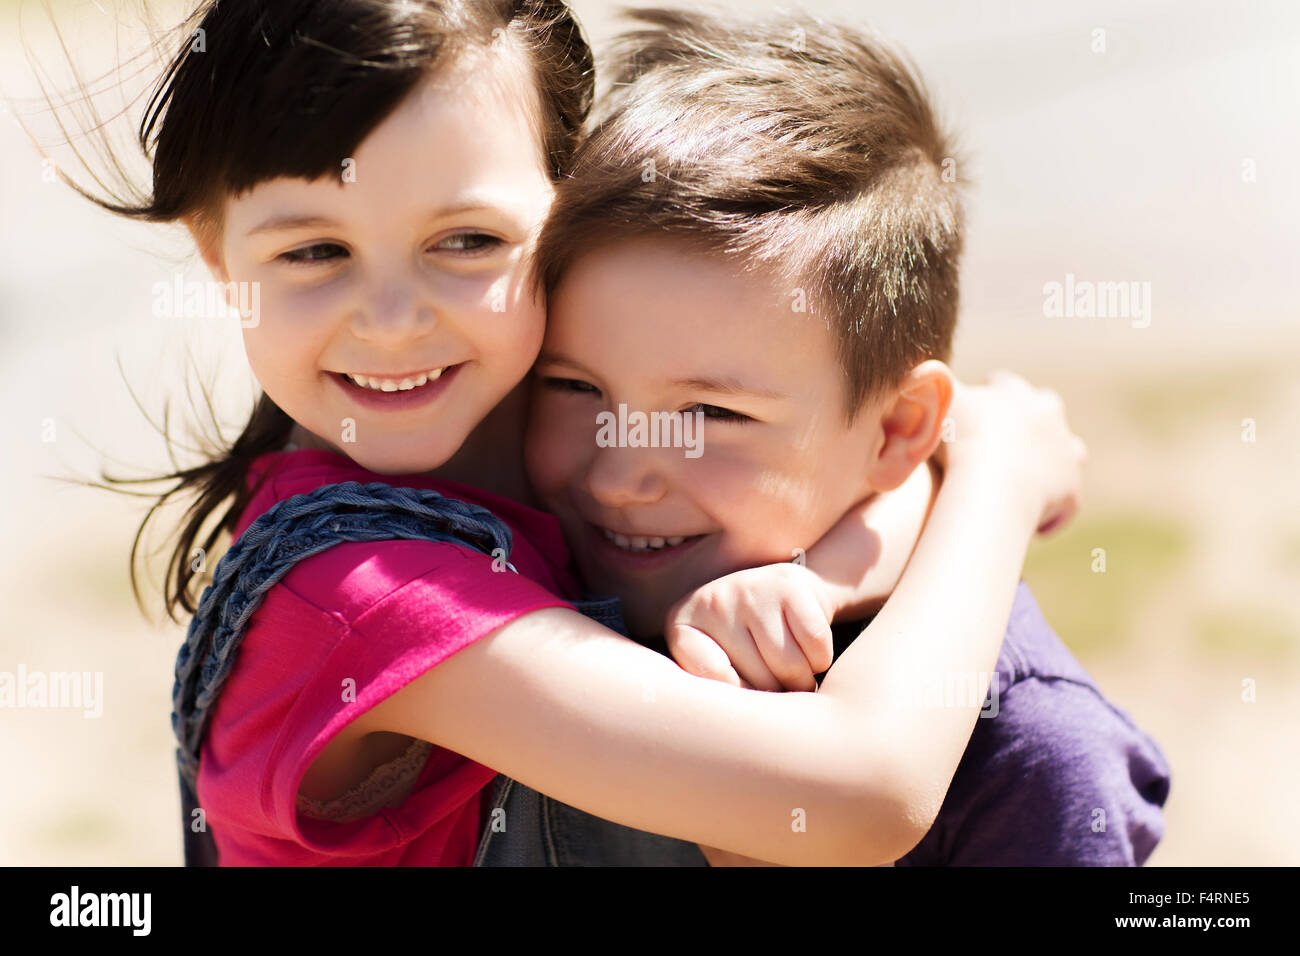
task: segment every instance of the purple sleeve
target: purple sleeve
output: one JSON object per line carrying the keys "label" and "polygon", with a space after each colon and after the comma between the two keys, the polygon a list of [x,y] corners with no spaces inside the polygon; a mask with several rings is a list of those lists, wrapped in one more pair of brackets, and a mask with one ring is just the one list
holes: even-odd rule
{"label": "purple sleeve", "polygon": [[1068,679],[1031,677],[1017,682],[1002,695],[997,716],[980,719],[934,829],[904,861],[904,865],[1011,866],[1141,866],[1164,833],[1162,808],[1169,792],[1169,771],[1163,755],[1154,742],[1090,686]]}

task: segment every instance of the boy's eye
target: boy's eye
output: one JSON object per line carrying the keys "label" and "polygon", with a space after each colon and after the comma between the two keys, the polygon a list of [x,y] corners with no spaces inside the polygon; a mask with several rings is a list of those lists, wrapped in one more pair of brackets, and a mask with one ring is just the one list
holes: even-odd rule
{"label": "boy's eye", "polygon": [[491,251],[503,244],[500,238],[482,233],[468,232],[453,235],[441,240],[434,248],[445,251],[465,253],[474,253]]}
{"label": "boy's eye", "polygon": [[702,403],[698,403],[685,410],[688,413],[699,410],[706,419],[720,421],[739,423],[750,422],[754,420],[748,416],[717,406]]}
{"label": "boy's eye", "polygon": [[556,391],[583,394],[599,394],[599,389],[589,383],[578,380],[556,377],[543,377],[542,382],[543,386]]}
{"label": "boy's eye", "polygon": [[305,264],[325,262],[338,258],[340,254],[346,258],[347,250],[339,244],[333,243],[317,243],[280,254],[276,259],[293,264]]}

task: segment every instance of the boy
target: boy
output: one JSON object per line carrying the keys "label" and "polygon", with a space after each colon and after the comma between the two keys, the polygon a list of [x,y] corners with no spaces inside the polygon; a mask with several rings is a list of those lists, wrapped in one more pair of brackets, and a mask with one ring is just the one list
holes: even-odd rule
{"label": "boy", "polygon": [[[621,597],[632,636],[648,641],[667,627],[667,647],[687,670],[766,689],[810,689],[812,673],[826,670],[810,628],[796,627],[794,609],[851,607],[837,622],[836,650],[857,631],[872,602],[829,599],[826,591],[861,580],[847,566],[799,602],[808,578],[766,567],[804,553],[858,503],[916,480],[938,445],[953,386],[947,366],[956,315],[962,216],[955,186],[944,176],[952,157],[918,82],[895,54],[856,33],[816,21],[789,19],[737,26],[681,11],[639,11],[644,28],[620,38],[612,91],[559,194],[539,247],[538,270],[549,296],[548,334],[538,363],[528,452],[530,475],[545,506],[559,518],[589,590]],[[1158,747],[1108,702],[1048,627],[1022,583],[994,675],[929,675],[902,689],[919,706],[943,706],[932,692],[965,682],[989,699],[932,830],[898,865],[1142,864],[1162,834],[1169,773]],[[549,849],[513,859],[565,863],[701,863],[689,846],[621,828],[541,797],[522,838]],[[601,415],[627,409],[692,413],[705,418],[701,448],[592,441]],[[726,638],[722,652],[704,636],[737,605],[754,609],[748,633]],[[886,542],[885,554],[910,553],[916,527],[904,543]],[[705,849],[714,863],[746,862]]]}

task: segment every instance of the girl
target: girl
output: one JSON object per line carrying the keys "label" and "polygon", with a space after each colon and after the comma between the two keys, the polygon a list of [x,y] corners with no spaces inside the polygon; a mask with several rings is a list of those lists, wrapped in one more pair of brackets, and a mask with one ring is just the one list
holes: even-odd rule
{"label": "girl", "polygon": [[[351,479],[430,489],[487,508],[514,529],[516,574],[497,573],[489,556],[420,540],[344,544],[303,562],[269,592],[248,626],[235,668],[213,713],[198,776],[198,797],[225,864],[467,864],[478,836],[483,788],[498,771],[586,811],[626,825],[780,863],[884,863],[903,855],[930,826],[968,738],[979,706],[892,714],[879,641],[858,640],[830,670],[819,693],[766,694],[692,676],[664,658],[575,613],[567,554],[554,519],[535,510],[521,461],[525,376],[540,347],[545,317],[526,260],[591,98],[590,52],[566,8],[544,0],[408,3],[363,0],[285,0],[272,4],[207,4],[194,15],[204,43],[187,42],[151,100],[140,140],[153,157],[153,194],[144,201],[96,199],[119,214],[188,225],[211,272],[230,289],[258,282],[261,318],[244,332],[248,360],[264,392],[244,432],[224,457],[178,474],[165,496],[195,496],[169,567],[168,608],[195,611],[190,549],[242,531],[278,501]],[[906,573],[867,635],[910,632],[887,651],[888,675],[941,660],[954,671],[990,671],[1008,615],[1025,547],[1035,527],[1071,508],[1080,452],[1052,398],[1015,383],[959,397],[949,473]],[[794,807],[816,826],[786,827]],[[203,536],[209,518],[233,497],[217,526]]]}

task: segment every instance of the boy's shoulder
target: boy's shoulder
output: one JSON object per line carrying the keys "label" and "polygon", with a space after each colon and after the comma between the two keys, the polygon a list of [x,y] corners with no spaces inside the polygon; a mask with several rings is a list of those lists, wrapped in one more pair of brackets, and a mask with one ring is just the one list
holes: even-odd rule
{"label": "boy's shoulder", "polygon": [[1161,810],[1169,791],[1169,768],[1157,744],[1137,727],[1129,715],[1106,699],[1094,681],[1046,622],[1028,586],[1020,583],[985,710],[977,723],[933,829],[899,865],[1141,865],[1164,833]]}
{"label": "boy's shoulder", "polygon": [[1018,586],[997,664],[1000,691],[1006,691],[1028,680],[1060,680],[1073,682],[1096,690],[1095,682],[1047,622],[1028,585],[1022,581]]}

